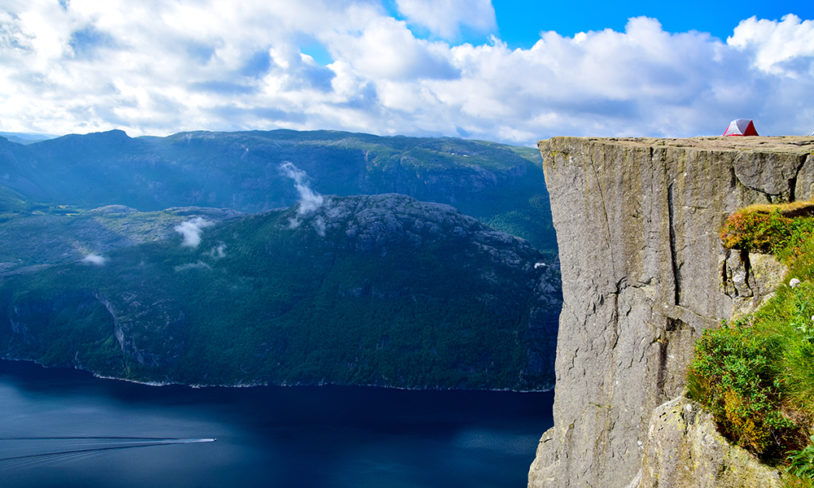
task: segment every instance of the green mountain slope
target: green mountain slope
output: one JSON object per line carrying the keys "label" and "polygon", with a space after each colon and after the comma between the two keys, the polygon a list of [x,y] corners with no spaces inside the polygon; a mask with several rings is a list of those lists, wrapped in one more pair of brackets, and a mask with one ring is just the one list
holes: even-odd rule
{"label": "green mountain slope", "polygon": [[447,203],[495,228],[526,238],[539,249],[552,250],[556,247],[539,155],[535,149],[508,146],[494,143],[447,138],[384,137],[333,131],[302,132],[278,130],[228,133],[197,132],[182,133],[163,138],[153,137],[131,138],[120,131],[61,137],[23,146],[0,138],[0,177],[3,184],[32,201],[92,208],[115,203],[146,211],[182,206],[227,207],[247,213],[290,206],[298,200],[290,180],[279,170],[282,163],[289,160],[308,174],[315,189],[322,193],[341,195],[403,193],[425,201]]}
{"label": "green mountain slope", "polygon": [[186,220],[199,231],[200,245],[182,245],[180,233],[165,233],[165,238],[126,247],[111,246],[103,261],[65,264],[0,278],[0,343],[3,356],[87,369],[98,374],[142,380],[208,384],[301,383],[377,384],[403,387],[496,388],[538,389],[553,386],[554,343],[561,299],[556,265],[524,241],[492,230],[445,205],[421,202],[400,194],[353,197],[325,197],[324,204],[310,211],[300,207],[226,219]]}

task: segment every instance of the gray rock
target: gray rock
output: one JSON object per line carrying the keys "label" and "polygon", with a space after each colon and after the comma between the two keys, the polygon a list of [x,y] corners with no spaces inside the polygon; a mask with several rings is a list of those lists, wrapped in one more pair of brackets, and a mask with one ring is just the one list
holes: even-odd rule
{"label": "gray rock", "polygon": [[774,295],[775,290],[780,286],[787,271],[786,266],[779,262],[771,255],[752,253],[747,253],[737,250],[728,250],[721,261],[722,279],[722,286],[724,291],[732,300],[733,308],[731,318],[736,319],[754,311]]}
{"label": "gray rock", "polygon": [[723,284],[721,267],[727,258],[718,238],[718,230],[729,213],[742,206],[791,198],[810,199],[812,186],[801,188],[797,181],[814,181],[814,165],[804,163],[814,149],[811,138],[604,139],[561,137],[539,142],[560,252],[564,301],[557,343],[554,425],[542,438],[528,476],[530,487],[625,487],[637,480],[651,416],[655,407],[680,394],[695,339],[706,329],[733,315],[734,299]]}
{"label": "gray rock", "polygon": [[795,190],[797,172],[805,161],[798,153],[766,152],[761,152],[759,147],[754,150],[746,150],[737,155],[734,163],[735,174],[739,182],[751,189],[758,191],[767,195],[770,199],[788,201]]}
{"label": "gray rock", "polygon": [[[814,194],[814,155],[809,154],[806,159],[806,160],[800,170],[795,185],[795,198],[800,199],[810,198],[810,196]],[[808,197],[800,197],[803,195],[808,195]]]}
{"label": "gray rock", "polygon": [[746,450],[730,444],[717,431],[712,415],[697,404],[685,398],[678,398],[660,406],[654,411],[644,446],[643,465],[638,483],[631,486],[639,488],[779,488],[783,486],[780,473],[763,464]]}

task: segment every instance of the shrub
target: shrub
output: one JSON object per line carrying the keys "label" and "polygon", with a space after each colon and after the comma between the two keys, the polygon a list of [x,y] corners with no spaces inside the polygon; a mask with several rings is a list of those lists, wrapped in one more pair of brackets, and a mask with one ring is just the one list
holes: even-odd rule
{"label": "shrub", "polygon": [[772,252],[784,244],[790,236],[790,219],[783,217],[779,211],[765,212],[752,211],[747,208],[737,211],[728,217],[719,234],[723,246],[728,249],[736,248],[749,251]]}
{"label": "shrub", "polygon": [[755,323],[763,330],[768,330],[782,338],[782,370],[783,388],[786,398],[792,400],[796,407],[805,412],[814,412],[814,349],[814,322],[811,317],[814,313],[814,282],[807,280],[795,288],[785,287],[781,288],[769,304],[755,314]]}
{"label": "shrub", "polygon": [[786,459],[790,463],[786,470],[786,471],[801,479],[814,479],[814,436],[810,436],[811,443],[802,449],[790,452]]}
{"label": "shrub", "polygon": [[728,249],[740,249],[751,252],[772,253],[784,260],[792,259],[800,255],[803,251],[803,245],[814,232],[814,218],[807,216],[792,218],[782,214],[783,205],[773,206],[759,205],[738,210],[729,216],[719,232],[719,236],[724,247]]}
{"label": "shrub", "polygon": [[777,336],[757,334],[752,329],[738,322],[731,327],[726,323],[719,329],[707,330],[696,344],[694,359],[690,366],[688,380],[688,392],[690,397],[707,406],[716,418],[722,433],[736,444],[760,456],[776,455],[775,440],[787,437],[790,430],[797,426],[780,411],[781,391],[779,385],[780,344]]}

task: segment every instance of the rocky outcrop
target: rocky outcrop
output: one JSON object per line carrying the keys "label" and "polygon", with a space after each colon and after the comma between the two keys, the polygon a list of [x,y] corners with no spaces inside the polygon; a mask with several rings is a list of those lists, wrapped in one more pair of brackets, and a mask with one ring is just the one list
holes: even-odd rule
{"label": "rocky outcrop", "polygon": [[654,412],[644,447],[643,467],[638,488],[690,487],[707,488],[779,488],[783,486],[780,473],[759,462],[755,457],[742,448],[730,444],[717,431],[712,415],[693,402],[684,398],[679,398],[659,406]]}
{"label": "rocky outcrop", "polygon": [[726,251],[720,267],[722,273],[721,277],[723,289],[726,295],[732,299],[732,311],[731,318],[736,319],[755,311],[774,295],[787,271],[786,267],[773,256],[768,254],[749,253],[734,249]]}
{"label": "rocky outcrop", "polygon": [[722,282],[733,267],[743,266],[743,286],[747,286],[751,261],[733,262],[719,244],[717,231],[728,214],[744,205],[810,198],[814,187],[814,142],[811,138],[604,139],[562,137],[540,142],[560,253],[564,300],[557,345],[554,426],[542,436],[529,476],[529,487],[635,487],[642,475],[640,469],[653,409],[681,393],[694,341],[706,329],[731,316],[739,296]]}

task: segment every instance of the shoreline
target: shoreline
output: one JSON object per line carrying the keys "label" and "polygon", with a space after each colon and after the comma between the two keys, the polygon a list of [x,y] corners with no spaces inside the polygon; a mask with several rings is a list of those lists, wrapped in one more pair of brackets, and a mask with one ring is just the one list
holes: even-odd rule
{"label": "shoreline", "polygon": [[354,384],[325,382],[319,383],[283,383],[279,384],[258,382],[249,384],[191,384],[175,382],[143,381],[132,379],[101,375],[82,368],[63,366],[49,366],[32,359],[25,359],[2,357],[0,362],[21,363],[37,367],[43,370],[58,370],[86,374],[96,379],[134,384],[156,388],[165,387],[178,387],[196,390],[203,389],[217,389],[284,388],[310,388],[331,387],[372,389],[406,391],[435,392],[477,392],[530,393],[550,393],[554,392],[554,387],[537,390],[525,390],[506,388],[480,389],[441,387],[408,387],[374,384]]}

